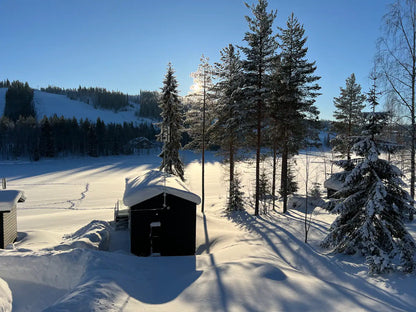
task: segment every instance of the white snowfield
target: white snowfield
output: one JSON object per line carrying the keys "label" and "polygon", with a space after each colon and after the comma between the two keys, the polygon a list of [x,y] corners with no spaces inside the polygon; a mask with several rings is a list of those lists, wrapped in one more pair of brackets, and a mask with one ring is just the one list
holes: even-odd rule
{"label": "white snowfield", "polygon": [[[206,214],[197,213],[197,230],[196,255],[181,257],[137,257],[129,253],[128,231],[113,231],[112,223],[114,203],[123,196],[126,176],[139,176],[159,166],[161,160],[155,156],[122,156],[102,158],[65,158],[35,162],[19,161],[0,161],[0,173],[8,179],[8,188],[24,190],[27,201],[18,204],[18,240],[14,245],[14,249],[0,250],[0,311],[70,311],[317,311],[414,311],[416,304],[415,275],[393,274],[369,277],[362,258],[358,256],[334,255],[318,246],[334,217],[319,208],[314,210],[308,244],[304,243],[304,215],[300,204],[284,215],[278,211],[255,218],[252,209],[230,216],[224,214],[227,187],[225,170],[215,157],[207,157],[206,172]],[[185,153],[186,185],[190,192],[200,195],[201,167],[196,155]],[[253,192],[254,168],[248,163],[238,167],[244,185],[249,207]],[[319,157],[311,157],[309,176],[312,182],[323,183],[326,163]],[[305,158],[302,154],[297,159],[297,175],[301,188],[303,184]],[[409,225],[410,232],[415,233],[414,223]]]}
{"label": "white snowfield", "polygon": [[[75,117],[78,120],[83,119],[83,120],[87,119],[95,123],[98,117],[106,124],[111,123],[122,124],[125,122],[137,124],[144,123],[152,123],[151,119],[143,118],[137,118],[135,115],[135,111],[139,110],[138,104],[133,105],[136,107],[130,107],[125,111],[116,112],[109,110],[94,108],[94,106],[80,101],[68,99],[68,96],[49,93],[36,90],[34,92],[34,104],[38,119],[41,120],[44,116],[51,117],[55,114],[59,117],[63,116],[65,118],[71,119]],[[3,115],[5,103],[5,96],[8,88],[0,88],[0,116]]]}

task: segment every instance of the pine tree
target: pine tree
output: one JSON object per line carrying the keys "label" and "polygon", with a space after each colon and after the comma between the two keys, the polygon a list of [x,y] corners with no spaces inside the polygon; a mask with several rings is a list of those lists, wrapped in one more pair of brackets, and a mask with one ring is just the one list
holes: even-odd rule
{"label": "pine tree", "polygon": [[364,158],[350,171],[351,160],[338,161],[337,164],[345,169],[347,173],[342,189],[334,194],[335,200],[328,202],[325,208],[339,215],[330,227],[330,232],[321,244],[325,248],[333,247],[335,252],[350,254],[358,253],[364,255],[369,268],[369,273],[381,273],[396,270],[410,272],[415,269],[414,257],[416,248],[413,238],[407,231],[404,222],[414,211],[410,195],[403,189],[404,183],[401,178],[403,174],[398,168],[387,161],[379,158],[380,150],[385,143],[377,138],[386,119],[386,114],[375,112],[377,101],[375,89],[370,92],[369,101],[374,110],[370,113],[363,114],[367,124],[358,140],[351,149],[359,156]]}
{"label": "pine tree", "polygon": [[346,79],[346,88],[340,88],[340,96],[334,98],[334,104],[336,108],[334,115],[336,122],[333,123],[333,128],[337,135],[331,142],[336,152],[340,152],[342,156],[347,156],[347,159],[351,159],[351,148],[354,136],[358,134],[359,128],[361,121],[361,112],[364,108],[365,95],[361,94],[361,86],[356,83],[354,72],[351,76]]}
{"label": "pine tree", "polygon": [[256,161],[256,183],[255,206],[255,215],[259,215],[259,208],[260,166],[262,139],[262,131],[264,126],[265,116],[265,102],[269,95],[269,76],[271,69],[277,46],[272,28],[276,15],[276,11],[267,12],[268,1],[264,0],[258,0],[257,5],[250,6],[246,4],[254,16],[254,18],[247,16],[246,17],[250,31],[245,34],[244,40],[248,43],[248,47],[240,47],[246,57],[243,66],[245,73],[245,87],[247,103],[247,107],[245,110],[247,127],[251,129],[255,135]]}
{"label": "pine tree", "polygon": [[162,121],[159,125],[160,127],[160,132],[157,137],[158,141],[163,143],[162,151],[159,156],[162,158],[162,163],[159,170],[176,175],[184,181],[184,166],[180,158],[179,153],[181,146],[182,123],[183,121],[181,105],[178,97],[178,93],[177,89],[178,85],[171,63],[169,63],[167,73],[163,82],[162,92],[160,100],[160,105]]}
{"label": "pine tree", "polygon": [[288,163],[290,157],[298,152],[298,150],[309,145],[317,140],[317,132],[313,129],[318,127],[318,118],[319,112],[315,105],[315,98],[319,95],[318,91],[321,87],[315,82],[321,78],[314,75],[316,69],[315,62],[308,62],[306,56],[308,49],[305,45],[306,41],[304,34],[305,30],[292,13],[288,19],[286,29],[280,28],[278,36],[280,40],[279,46],[281,47],[280,59],[275,66],[272,78],[272,87],[271,98],[269,104],[269,112],[272,122],[271,130],[274,131],[274,141],[278,143],[278,147],[282,156],[281,179],[281,192],[283,199],[283,212],[287,212],[287,201],[289,193],[289,168]]}
{"label": "pine tree", "polygon": [[207,127],[212,123],[211,104],[211,98],[210,94],[213,87],[212,79],[213,73],[212,67],[209,63],[209,58],[202,55],[197,71],[191,74],[191,76],[194,80],[193,91],[190,95],[191,99],[190,104],[191,104],[191,108],[187,115],[186,123],[189,124],[188,133],[191,137],[192,141],[188,144],[187,148],[195,148],[201,150],[202,180],[201,212],[204,212],[205,194],[205,151],[208,144],[207,133]]}
{"label": "pine tree", "polygon": [[242,90],[244,79],[241,62],[238,51],[235,50],[234,45],[230,45],[221,51],[221,62],[215,64],[215,70],[218,81],[215,86],[216,98],[216,104],[214,110],[216,118],[215,122],[209,129],[210,135],[214,143],[219,146],[221,151],[224,155],[226,160],[229,164],[229,191],[227,209],[229,211],[242,209],[242,197],[243,193],[238,188],[240,184],[235,178],[235,161],[237,152],[242,144],[243,136],[243,114],[243,94]]}

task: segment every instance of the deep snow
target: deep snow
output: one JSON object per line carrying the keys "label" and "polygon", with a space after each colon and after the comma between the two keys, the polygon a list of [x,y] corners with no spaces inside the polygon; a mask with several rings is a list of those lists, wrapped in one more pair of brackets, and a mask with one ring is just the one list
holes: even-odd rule
{"label": "deep snow", "polygon": [[[0,308],[7,312],[13,295],[13,311],[144,311],[394,311],[412,311],[416,305],[415,275],[394,274],[370,277],[361,257],[355,256],[334,255],[318,247],[320,243],[334,217],[318,207],[313,213],[309,244],[304,243],[303,221],[304,215],[300,204],[284,215],[278,211],[254,218],[252,209],[228,216],[223,213],[226,199],[226,171],[215,157],[208,155],[206,183],[206,214],[197,214],[197,255],[185,257],[136,257],[128,253],[129,240],[127,231],[114,231],[111,225],[114,203],[124,195],[125,177],[138,175],[158,167],[160,160],[152,155],[97,158],[72,158],[45,160],[39,162],[9,161],[0,163],[0,173],[8,179],[8,188],[23,189],[27,198],[26,203],[18,203],[18,224],[19,238],[12,249],[0,251]],[[322,155],[306,157],[302,154],[297,161],[297,178],[302,189],[306,162],[310,167],[310,185],[316,181],[322,184],[329,167]],[[195,154],[185,153],[186,183],[190,191],[200,195],[200,165]],[[238,166],[245,188],[248,204],[253,193],[254,167],[249,163]],[[408,226],[414,235],[414,223]]]}

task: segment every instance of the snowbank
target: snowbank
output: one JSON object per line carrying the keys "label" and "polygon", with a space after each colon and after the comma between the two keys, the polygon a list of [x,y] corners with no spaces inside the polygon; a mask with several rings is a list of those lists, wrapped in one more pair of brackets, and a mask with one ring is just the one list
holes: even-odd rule
{"label": "snowbank", "polygon": [[12,294],[7,282],[2,279],[0,279],[0,312],[5,312],[12,311]]}
{"label": "snowbank", "polygon": [[64,241],[53,249],[57,250],[68,250],[78,248],[90,249],[99,250],[108,250],[110,235],[111,227],[108,222],[104,221],[93,220],[87,225],[83,227],[74,233],[69,235],[64,236]]}

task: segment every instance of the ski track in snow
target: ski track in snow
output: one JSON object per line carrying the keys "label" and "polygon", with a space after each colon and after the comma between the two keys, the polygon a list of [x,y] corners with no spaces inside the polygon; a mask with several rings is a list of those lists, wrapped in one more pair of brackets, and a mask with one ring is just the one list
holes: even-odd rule
{"label": "ski track in snow", "polygon": [[89,190],[89,183],[86,183],[85,188],[85,190],[81,193],[81,197],[78,199],[74,200],[70,200],[66,201],[70,204],[70,207],[68,209],[76,210],[77,208],[76,209],[77,204],[79,206],[84,199],[85,199],[86,195]]}

